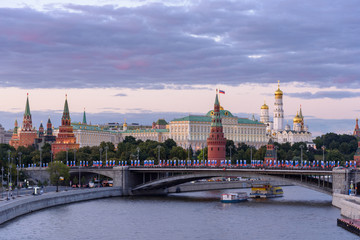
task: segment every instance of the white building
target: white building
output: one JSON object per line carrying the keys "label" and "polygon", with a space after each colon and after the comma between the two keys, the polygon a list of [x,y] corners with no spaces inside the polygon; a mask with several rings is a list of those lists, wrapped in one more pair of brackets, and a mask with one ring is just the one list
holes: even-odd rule
{"label": "white building", "polygon": [[298,142],[305,142],[309,146],[314,146],[312,139],[312,135],[308,127],[304,123],[304,118],[302,112],[301,105],[300,107],[300,111],[298,112],[293,120],[293,128],[291,129],[290,125],[287,124],[284,129],[283,125],[284,121],[283,100],[283,93],[280,89],[280,85],[278,82],[278,88],[275,92],[274,113],[273,123],[269,117],[269,107],[265,103],[261,106],[260,115],[260,121],[267,125],[266,130],[268,135],[272,137],[276,142],[280,143],[285,143],[289,142],[291,144]]}

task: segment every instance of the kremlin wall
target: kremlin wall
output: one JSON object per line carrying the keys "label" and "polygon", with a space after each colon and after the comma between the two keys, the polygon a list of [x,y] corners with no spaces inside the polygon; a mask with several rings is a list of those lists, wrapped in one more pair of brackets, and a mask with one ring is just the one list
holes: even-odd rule
{"label": "kremlin wall", "polygon": [[167,123],[164,119],[160,119],[151,126],[128,126],[125,120],[122,125],[113,126],[99,125],[92,125],[87,123],[85,109],[84,112],[82,122],[71,122],[70,113],[67,98],[65,100],[61,124],[57,129],[53,127],[49,117],[45,130],[42,123],[37,131],[33,126],[30,109],[29,96],[27,96],[24,115],[21,127],[16,120],[14,128],[9,144],[15,147],[34,145],[39,148],[46,143],[50,143],[54,154],[60,151],[64,151],[86,146],[99,146],[101,142],[112,142],[115,146],[129,136],[145,141],[148,140],[163,142],[167,139],[172,139],[180,146],[186,149],[191,147],[195,151],[211,145],[215,146],[218,141],[222,142],[228,140],[234,141],[235,145],[242,143],[258,148],[267,144],[270,138],[273,142],[284,143],[288,142],[292,144],[296,142],[304,142],[309,146],[314,146],[312,139],[312,135],[305,123],[301,107],[293,119],[293,127],[291,128],[289,124],[284,125],[283,93],[278,82],[278,87],[275,92],[273,119],[270,119],[269,108],[264,102],[260,109],[260,122],[253,117],[251,119],[234,116],[231,111],[224,108],[219,101],[218,94],[225,93],[222,91],[216,94],[216,98],[214,108],[209,110],[205,115],[190,115],[180,118],[176,118]]}

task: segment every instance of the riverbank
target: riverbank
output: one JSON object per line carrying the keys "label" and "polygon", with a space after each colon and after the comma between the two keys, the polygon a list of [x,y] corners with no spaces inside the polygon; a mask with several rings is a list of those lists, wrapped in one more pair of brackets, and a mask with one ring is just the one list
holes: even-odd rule
{"label": "riverbank", "polygon": [[75,191],[71,191],[53,192],[35,196],[33,195],[18,198],[4,202],[0,204],[0,224],[13,219],[19,216],[43,209],[60,205],[83,201],[103,198],[112,197],[122,196],[122,191],[120,187],[112,187],[108,188],[88,189],[83,189]]}
{"label": "riverbank", "polygon": [[332,205],[341,209],[341,215],[348,218],[353,219],[360,219],[360,197],[346,195],[344,194],[340,194],[334,193],[333,196]]}

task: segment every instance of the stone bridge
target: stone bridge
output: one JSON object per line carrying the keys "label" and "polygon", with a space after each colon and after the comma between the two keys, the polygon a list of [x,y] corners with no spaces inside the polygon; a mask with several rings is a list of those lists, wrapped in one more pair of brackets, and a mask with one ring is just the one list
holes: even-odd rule
{"label": "stone bridge", "polygon": [[[192,167],[188,168],[180,167],[125,167],[117,166],[115,167],[103,167],[99,168],[93,167],[72,167],[70,172],[73,176],[79,173],[83,176],[86,175],[101,175],[112,179],[114,186],[118,186],[122,188],[125,195],[162,194],[166,194],[168,188],[196,180],[217,177],[247,177],[258,178],[264,181],[284,181],[290,184],[304,187],[328,194],[337,193],[347,194],[351,181],[357,185],[359,190],[360,176],[360,171],[353,169],[342,169],[326,170],[320,169],[316,170],[312,169],[274,169],[268,168],[264,169],[254,168],[220,168]],[[30,178],[36,180],[41,180],[49,177],[46,169],[34,168],[28,168],[24,170]]]}

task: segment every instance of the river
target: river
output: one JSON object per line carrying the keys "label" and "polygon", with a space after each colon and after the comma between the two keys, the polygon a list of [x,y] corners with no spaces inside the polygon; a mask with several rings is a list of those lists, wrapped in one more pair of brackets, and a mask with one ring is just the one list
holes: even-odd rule
{"label": "river", "polygon": [[[60,206],[40,211],[17,218],[0,226],[0,240],[26,239],[62,240],[67,239],[122,239],[126,240],[151,239],[161,240],[178,239],[212,239],[216,240],[227,239],[339,239],[359,239],[356,235],[336,226],[336,220],[340,215],[340,210],[332,206],[330,196],[300,187],[290,186],[284,188],[284,198],[250,200],[246,202],[233,204],[223,204],[219,202],[219,197],[222,191],[213,191],[190,193],[174,194],[162,197],[131,197],[102,199]],[[240,190],[250,192],[249,188]],[[223,192],[230,192],[236,190],[227,190]]]}

